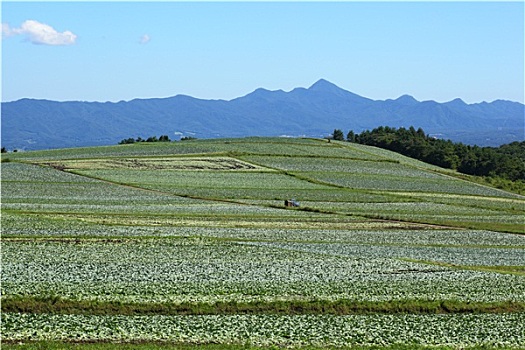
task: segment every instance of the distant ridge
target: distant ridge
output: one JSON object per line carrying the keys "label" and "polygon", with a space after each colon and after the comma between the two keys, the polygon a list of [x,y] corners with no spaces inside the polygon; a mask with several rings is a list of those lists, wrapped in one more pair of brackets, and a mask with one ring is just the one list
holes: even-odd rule
{"label": "distant ridge", "polygon": [[272,91],[260,88],[242,97],[230,100],[205,100],[182,95],[166,98],[136,99],[126,102],[61,102],[31,99],[2,103],[1,110],[2,146],[11,149],[41,149],[116,144],[124,138],[168,134],[173,140],[176,135],[203,138],[256,136],[300,136],[323,137],[336,128],[359,132],[381,126],[423,128],[426,133],[458,142],[483,146],[495,146],[525,139],[524,130],[525,107],[522,103],[498,100],[490,103],[467,104],[459,98],[443,103],[432,101],[419,101],[408,95],[386,100],[372,100],[343,89],[325,79],[320,79],[308,88],[296,88],[288,92],[280,90]]}

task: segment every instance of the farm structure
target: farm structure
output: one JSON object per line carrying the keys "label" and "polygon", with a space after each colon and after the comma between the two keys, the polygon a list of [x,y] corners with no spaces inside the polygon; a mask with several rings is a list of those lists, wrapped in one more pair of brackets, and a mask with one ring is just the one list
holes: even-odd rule
{"label": "farm structure", "polygon": [[294,199],[290,199],[292,200],[286,200],[284,201],[284,205],[287,207],[298,207],[300,206],[299,202]]}

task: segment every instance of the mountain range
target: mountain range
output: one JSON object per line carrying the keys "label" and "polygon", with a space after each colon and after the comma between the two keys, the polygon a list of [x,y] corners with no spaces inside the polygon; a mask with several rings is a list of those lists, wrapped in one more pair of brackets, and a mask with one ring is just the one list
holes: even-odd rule
{"label": "mountain range", "polygon": [[524,141],[524,123],[525,107],[522,103],[500,100],[469,104],[458,98],[449,102],[419,101],[406,94],[396,99],[374,100],[347,91],[325,80],[321,79],[308,88],[296,88],[288,92],[280,90],[272,91],[260,88],[245,96],[230,100],[205,100],[183,95],[165,98],[135,99],[130,101],[112,102],[62,102],[33,99],[25,99],[1,103],[1,115],[2,147],[27,150],[115,144],[124,138],[168,135],[172,140],[182,135],[203,138],[261,136],[290,136],[325,137],[335,129],[359,132],[381,126],[422,128],[426,133],[436,137],[482,146],[496,146],[514,141]]}

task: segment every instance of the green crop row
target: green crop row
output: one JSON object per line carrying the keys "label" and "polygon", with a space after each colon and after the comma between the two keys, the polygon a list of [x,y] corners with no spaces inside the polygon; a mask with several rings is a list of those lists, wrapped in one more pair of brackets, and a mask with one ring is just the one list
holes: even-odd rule
{"label": "green crop row", "polygon": [[378,346],[391,346],[399,343],[432,346],[453,344],[460,347],[478,346],[499,347],[524,347],[525,337],[522,326],[525,322],[525,313],[503,314],[405,315],[352,315],[344,316],[322,315],[232,315],[160,316],[75,315],[22,314],[2,313],[2,339],[22,340],[111,341],[115,342],[130,341],[167,341],[199,344],[203,343],[246,344],[260,346],[341,346],[357,345]]}
{"label": "green crop row", "polygon": [[3,243],[2,296],[7,297],[56,295],[70,299],[103,300],[130,302],[189,302],[307,300],[315,299],[330,300],[344,299],[377,301],[410,299],[471,301],[475,302],[524,301],[525,289],[524,276],[464,270],[409,261],[405,259],[442,262],[460,265],[485,266],[499,265],[525,266],[523,248],[507,248],[413,247],[370,245],[217,241],[201,238],[183,239],[129,240],[7,241]]}

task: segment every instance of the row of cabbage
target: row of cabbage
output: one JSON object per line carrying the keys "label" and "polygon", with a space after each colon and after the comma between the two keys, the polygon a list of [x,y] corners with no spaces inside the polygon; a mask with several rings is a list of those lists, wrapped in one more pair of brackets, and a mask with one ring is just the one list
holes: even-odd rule
{"label": "row of cabbage", "polygon": [[[277,215],[277,211],[264,208],[270,205],[282,205],[283,198],[301,198],[305,205],[316,209],[336,211],[355,214],[372,212],[404,220],[433,221],[473,221],[478,222],[491,221],[515,224],[523,224],[522,208],[525,202],[519,199],[471,196],[442,199],[443,203],[427,202],[433,199],[419,196],[417,201],[403,203],[423,192],[413,192],[405,196],[400,196],[405,192],[371,193],[340,189],[316,184],[281,174],[267,173],[181,171],[87,171],[88,174],[153,190],[145,191],[110,184],[76,175],[69,174],[52,169],[23,164],[8,163],[4,170],[3,209],[9,210],[47,212],[71,212],[112,213],[191,214],[197,211],[202,202],[183,198],[178,195],[213,198],[227,198],[235,200],[261,198],[272,201],[257,205],[258,209],[235,205],[214,207],[218,209],[240,213],[264,215],[271,212]],[[440,187],[442,183],[451,184],[445,179],[433,179],[434,185]],[[408,186],[399,179],[388,177],[388,182],[398,181],[404,187]],[[203,205],[205,212],[214,205]],[[343,178],[349,182],[352,175]],[[49,178],[49,182],[43,183],[44,178]],[[417,182],[409,182],[413,187]],[[278,215],[291,215],[282,213]]]}
{"label": "row of cabbage", "polygon": [[54,183],[50,182],[46,184],[34,182],[2,182],[2,204],[17,203],[22,205],[41,204],[59,204],[96,205],[109,207],[116,205],[128,205],[139,206],[180,204],[182,203],[190,205],[204,203],[200,201],[191,200],[176,196],[166,194],[142,191],[122,186],[118,186],[99,181],[84,184],[78,183]]}
{"label": "row of cabbage", "polygon": [[369,213],[374,212],[388,214],[396,214],[400,213],[436,215],[481,215],[485,216],[490,215],[501,215],[503,211],[494,209],[488,209],[465,206],[457,204],[449,204],[417,201],[407,202],[370,203],[354,202],[318,202],[302,201],[307,206],[325,208],[335,211],[359,213]]}
{"label": "row of cabbage", "polygon": [[119,170],[85,170],[79,171],[79,173],[120,183],[139,184],[147,185],[152,184],[170,187],[206,188],[211,189],[222,188],[245,189],[243,190],[272,188],[283,189],[287,188],[300,189],[322,189],[327,187],[303,181],[294,178],[283,174],[271,172],[233,171],[182,171],[160,170]]}
{"label": "row of cabbage", "polygon": [[492,188],[445,176],[435,177],[420,177],[408,178],[400,173],[399,175],[383,174],[356,173],[336,172],[301,172],[302,176],[327,183],[357,189],[365,189],[394,191],[425,192],[455,194],[463,194],[483,196],[502,197],[508,197],[523,198],[519,196]]}
{"label": "row of cabbage", "polygon": [[[393,224],[381,222],[360,222],[348,223],[346,228],[337,230],[333,227],[328,229],[302,228],[293,227],[289,228],[278,227],[274,228],[205,227],[196,225],[191,226],[162,226],[158,225],[144,226],[94,224],[84,221],[70,221],[62,219],[53,219],[48,216],[2,212],[2,233],[4,238],[22,236],[40,238],[51,238],[55,236],[64,236],[81,238],[94,237],[104,238],[119,237],[149,237],[168,238],[199,237],[226,240],[284,242],[345,243],[360,245],[387,245],[419,246],[502,247],[512,247],[521,248],[525,247],[525,236],[478,230],[459,230],[413,229],[408,230],[397,228]],[[377,224],[378,228],[372,229]]]}
{"label": "row of cabbage", "polygon": [[87,177],[56,170],[51,167],[20,163],[7,163],[2,165],[2,202],[11,202],[30,203],[36,200],[42,200],[47,203],[64,201],[68,203],[75,202],[81,203],[86,202],[106,204],[117,203],[155,203],[164,202],[171,203],[177,201],[188,201],[187,199],[159,193],[141,191],[130,187],[119,186]]}
{"label": "row of cabbage", "polygon": [[[126,235],[130,232],[135,232],[134,227],[152,227],[159,230],[185,228],[234,228],[257,229],[317,229],[321,230],[332,229],[345,230],[349,228],[356,229],[407,228],[425,226],[421,225],[400,222],[391,224],[383,221],[360,220],[359,218],[342,216],[338,219],[321,214],[307,216],[303,213],[287,215],[276,215],[259,208],[254,208],[252,212],[245,210],[234,213],[208,212],[201,211],[190,214],[185,207],[186,212],[182,214],[138,212],[135,210],[129,213],[107,213],[70,212],[64,213],[60,212],[16,213],[5,211],[6,216],[4,237],[46,236],[52,233],[58,237],[67,237],[72,236],[74,232],[78,232],[77,225],[88,231],[80,236],[89,236],[91,231],[95,232],[100,225],[105,225],[108,235],[116,229]],[[16,220],[22,220],[29,217],[30,222],[37,222],[45,227],[39,230],[17,223]],[[49,232],[54,228],[64,228],[59,231]],[[197,209],[206,210],[205,206]],[[44,225],[49,225],[48,230]]]}
{"label": "row of cabbage", "polygon": [[208,154],[227,153],[249,153],[263,155],[278,155],[303,156],[315,155],[323,157],[329,156],[342,157],[349,157],[365,159],[380,159],[384,156],[377,156],[369,152],[364,152],[357,147],[343,148],[336,144],[330,144],[323,140],[280,138],[245,138],[243,139],[223,139],[201,140],[189,142],[156,143],[154,144],[140,143],[129,145],[120,145],[100,147],[78,148],[24,152],[9,154],[9,159],[34,161],[47,160],[88,159],[107,157],[132,157],[174,155]]}
{"label": "row of cabbage", "polygon": [[[135,214],[168,215],[172,216],[201,214],[208,216],[218,215],[223,216],[231,215],[256,217],[267,216],[280,217],[284,216],[289,217],[300,216],[302,213],[292,212],[284,212],[276,208],[256,206],[234,204],[207,202],[196,203],[188,200],[184,200],[178,201],[176,200],[171,203],[164,203],[160,204],[154,203],[144,203],[114,204],[104,205],[100,203],[51,203],[44,201],[37,203],[4,202],[2,206],[4,209],[16,211],[30,211],[42,213],[67,213],[114,214]],[[320,215],[313,213],[312,216]]]}
{"label": "row of cabbage", "polygon": [[[265,172],[259,173],[239,171],[148,171],[114,170],[108,171],[98,170],[82,170],[83,174],[122,183],[129,183],[154,189],[177,193],[182,192],[187,195],[193,189],[197,193],[208,190],[211,196],[217,195],[214,191],[236,194],[241,198],[251,197],[264,199],[273,198],[260,191],[266,189],[293,192],[313,198],[318,191],[328,191],[332,194],[336,194],[337,190],[344,192],[340,187],[357,190],[365,195],[364,191],[389,191],[415,193],[438,193],[476,196],[483,199],[487,197],[496,198],[509,197],[519,201],[522,207],[525,203],[522,197],[494,189],[445,176],[413,169],[396,164],[372,162],[363,163],[380,165],[347,172],[330,171],[329,166],[323,171],[302,171],[298,173],[299,178],[282,174]],[[316,158],[314,163],[322,163],[321,159]],[[318,184],[314,182],[322,182],[326,185]],[[388,201],[397,201],[394,197]],[[366,201],[366,197],[360,200]]]}
{"label": "row of cabbage", "polygon": [[[520,249],[525,249],[525,236],[479,230],[464,230],[412,229],[408,230],[391,228],[378,230],[358,230],[354,229],[336,230],[294,229],[285,229],[281,228],[271,229],[225,228],[185,227],[140,227],[141,235],[150,237],[156,234],[160,237],[196,237],[247,242],[277,242],[320,243],[344,243],[358,245],[387,246],[418,246],[455,247],[464,248],[473,247],[496,248],[504,247]],[[132,228],[115,228],[119,233]]]}
{"label": "row of cabbage", "polygon": [[401,344],[422,345],[446,345],[462,348],[471,346],[508,347],[524,348],[525,344],[525,334],[522,326],[525,322],[525,314],[466,314],[444,315],[352,315],[346,316],[312,315],[283,316],[267,315],[170,316],[103,316],[89,315],[7,314],[3,313],[1,327],[3,339],[14,340],[24,340],[115,341],[163,341],[193,343],[232,343],[265,346],[344,346],[359,345],[392,346]]}
{"label": "row of cabbage", "polygon": [[[71,231],[79,221],[114,224],[130,226],[136,224],[158,226],[160,221],[170,226],[182,224],[181,219],[188,226],[206,225],[208,220],[221,221],[215,226],[223,226],[225,220],[235,225],[235,219],[247,221],[243,226],[250,226],[249,221],[260,217],[263,225],[270,224],[274,226],[280,221],[305,217],[306,221],[321,214],[307,214],[297,211],[286,211],[259,205],[245,205],[185,198],[172,194],[166,194],[166,188],[162,188],[163,192],[121,186],[59,171],[54,169],[26,164],[8,163],[3,167],[2,198],[2,210],[6,217],[3,221],[4,235],[19,234],[24,222],[47,222],[54,228],[59,220],[69,221],[68,227]],[[34,232],[35,227],[24,226]],[[284,201],[280,200],[277,204],[282,205]],[[261,184],[260,191],[265,191]],[[347,218],[344,222],[352,220]],[[276,222],[272,224],[270,219]],[[220,183],[214,184],[219,187]],[[19,219],[17,224],[17,213]],[[32,217],[27,216],[31,213]]]}
{"label": "row of cabbage", "polygon": [[162,157],[109,158],[94,159],[74,160],[68,160],[51,163],[52,166],[67,169],[89,169],[93,170],[108,169],[124,169],[147,170],[226,170],[237,171],[272,171],[272,170],[254,165],[232,157],[214,156],[184,157],[178,156]]}
{"label": "row of cabbage", "polygon": [[37,165],[22,163],[8,162],[2,164],[2,182],[32,182],[44,185],[48,183],[92,183],[96,181],[92,179],[58,171],[57,170],[45,165]]}
{"label": "row of cabbage", "polygon": [[476,206],[460,205],[459,203],[449,204],[430,202],[418,202],[378,203],[322,203],[305,201],[304,204],[316,208],[323,208],[334,212],[366,215],[370,213],[379,213],[384,216],[394,219],[410,221],[427,222],[458,222],[481,223],[497,223],[512,224],[517,226],[522,225],[525,227],[525,217],[522,212],[518,208],[520,203],[508,205],[506,211],[503,206],[497,209],[493,206],[490,208],[481,208]]}
{"label": "row of cabbage", "polygon": [[[277,173],[216,172],[138,171],[104,171],[101,175],[117,182],[131,182],[148,190],[116,185],[48,168],[25,164],[7,163],[3,170],[2,207],[3,212],[45,214],[51,219],[75,221],[82,220],[94,223],[107,223],[113,225],[128,225],[207,226],[211,220],[215,227],[234,226],[268,228],[282,227],[307,229],[313,218],[325,223],[334,222],[334,227],[359,229],[379,227],[378,223],[344,226],[344,223],[355,223],[347,214],[366,216],[371,213],[405,221],[434,222],[495,222],[514,225],[524,225],[524,220],[521,208],[524,202],[520,199],[455,195],[437,196],[438,200],[446,203],[429,202],[435,197],[423,197],[420,192],[407,193],[403,192],[380,193],[376,191],[372,193],[349,190],[320,185]],[[283,198],[300,198],[304,206],[323,211],[337,212],[342,215],[324,215],[318,213],[280,210],[268,207],[283,205]],[[178,195],[200,196],[210,198],[228,198],[238,202],[243,200],[249,205],[229,204],[184,198]],[[330,228],[329,224],[320,224],[317,228]],[[266,198],[264,202],[257,202],[252,198]],[[417,195],[417,202],[412,200]]]}
{"label": "row of cabbage", "polygon": [[393,161],[408,165],[412,167],[423,169],[427,169],[433,171],[437,171],[443,173],[447,173],[454,174],[455,171],[448,169],[443,168],[430,164],[421,161],[416,159],[405,156],[399,153],[377,147],[358,144],[354,143],[349,143],[343,142],[338,144],[346,148],[347,150],[352,149],[350,150],[360,151],[382,160],[386,160]]}
{"label": "row of cabbage", "polygon": [[240,158],[256,164],[260,164],[268,167],[280,169],[288,171],[305,171],[338,172],[368,174],[377,174],[399,176],[404,176],[414,178],[420,177],[427,178],[441,178],[442,175],[426,170],[424,170],[386,159],[373,159],[369,160],[345,158],[307,157],[264,156],[244,156]]}
{"label": "row of cabbage", "polygon": [[[200,237],[233,240],[285,242],[325,242],[379,245],[495,246],[524,247],[525,243],[522,236],[487,231],[471,230],[452,230],[420,229],[415,225],[408,230],[406,223],[393,223],[378,221],[344,221],[337,223],[333,220],[326,222],[314,221],[316,222],[294,222],[293,217],[271,218],[270,222],[252,219],[242,228],[238,227],[241,222],[238,218],[232,219],[230,227],[210,227],[209,216],[207,222],[197,217],[187,220],[187,225],[160,225],[159,217],[150,219],[151,225],[130,225],[134,218],[122,217],[123,225],[108,225],[108,220],[104,221],[104,216],[84,217],[80,221],[78,216],[25,213],[18,213],[3,211],[1,220],[2,224],[2,234],[4,238],[17,237],[51,238],[56,237],[84,238],[139,237]],[[147,217],[136,222],[148,223]],[[87,221],[91,217],[92,222]],[[223,218],[222,222],[228,222]]]}
{"label": "row of cabbage", "polygon": [[5,298],[20,295],[57,295],[73,299],[89,299],[140,302],[195,302],[315,299],[330,300],[346,299],[357,300],[404,300],[525,301],[525,276],[490,273],[454,269],[406,261],[399,258],[408,258],[476,265],[510,264],[524,266],[523,249],[480,248],[412,247],[333,244],[230,242],[201,239],[166,239],[115,241],[3,241],[2,294]]}
{"label": "row of cabbage", "polygon": [[451,194],[447,193],[429,193],[417,192],[394,192],[397,196],[419,201],[440,204],[446,204],[481,209],[488,209],[506,212],[517,212],[522,213],[525,209],[525,199],[521,197],[510,198],[506,197],[486,197],[474,195]]}
{"label": "row of cabbage", "polygon": [[69,237],[114,236],[116,232],[120,236],[132,236],[141,235],[136,232],[155,232],[154,236],[175,236],[186,235],[187,229],[199,230],[227,228],[260,229],[282,229],[305,230],[309,229],[324,230],[333,229],[344,230],[348,229],[417,228],[425,225],[410,224],[401,222],[395,223],[380,221],[361,220],[353,217],[342,217],[336,221],[333,217],[317,216],[283,215],[277,216],[265,215],[255,216],[247,214],[224,215],[220,213],[214,214],[207,213],[202,215],[158,215],[130,213],[125,215],[121,214],[57,213],[24,213],[2,212],[3,237]]}
{"label": "row of cabbage", "polygon": [[[525,266],[525,246],[493,247],[459,247],[447,246],[439,247],[431,246],[395,245],[382,245],[376,244],[368,246],[340,243],[302,243],[256,242],[246,242],[246,244],[277,248],[295,251],[315,253],[332,256],[355,257],[368,260],[376,259],[380,257],[384,259],[401,259],[405,258],[425,261],[448,263],[461,266]],[[525,244],[525,238],[520,241]]]}

